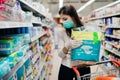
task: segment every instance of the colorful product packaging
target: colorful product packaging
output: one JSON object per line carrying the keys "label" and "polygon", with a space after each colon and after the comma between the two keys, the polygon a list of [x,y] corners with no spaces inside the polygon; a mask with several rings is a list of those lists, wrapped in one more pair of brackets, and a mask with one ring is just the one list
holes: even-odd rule
{"label": "colorful product packaging", "polygon": [[28,60],[24,63],[25,67],[26,75],[27,78],[30,77],[31,73],[32,75],[32,67],[30,58],[28,58]]}
{"label": "colorful product packaging", "polygon": [[25,67],[24,65],[22,66],[18,69],[16,73],[17,75],[17,80],[26,80],[26,76]]}
{"label": "colorful product packaging", "polygon": [[14,45],[14,40],[12,39],[7,39],[9,40],[4,39],[0,39],[0,55],[5,56],[11,54],[14,50],[14,46],[13,43]]}
{"label": "colorful product packaging", "polygon": [[5,4],[10,6],[13,7],[15,5],[16,1],[17,0],[5,0]]}
{"label": "colorful product packaging", "polygon": [[9,64],[7,60],[8,59],[5,59],[1,61],[0,64],[0,79],[4,76],[11,71]]}
{"label": "colorful product packaging", "polygon": [[102,34],[101,32],[86,32],[78,31],[74,31],[73,30],[72,35],[75,41],[76,40],[82,40],[82,44],[78,47],[74,49],[72,49],[72,54],[71,59],[74,60],[80,60],[89,61],[93,61],[98,62],[99,60],[100,46],[101,46]]}

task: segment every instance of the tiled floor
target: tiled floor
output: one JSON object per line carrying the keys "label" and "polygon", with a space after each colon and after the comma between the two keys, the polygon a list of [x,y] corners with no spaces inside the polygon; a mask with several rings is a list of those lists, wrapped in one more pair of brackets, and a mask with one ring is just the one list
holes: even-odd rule
{"label": "tiled floor", "polygon": [[52,61],[53,66],[54,64],[52,71],[52,73],[49,80],[58,80],[59,66],[60,68],[61,61],[60,57],[58,55],[57,51],[55,51]]}

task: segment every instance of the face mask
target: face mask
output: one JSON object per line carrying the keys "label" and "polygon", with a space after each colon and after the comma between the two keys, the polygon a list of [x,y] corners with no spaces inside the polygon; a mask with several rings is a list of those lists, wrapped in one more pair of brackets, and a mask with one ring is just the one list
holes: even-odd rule
{"label": "face mask", "polygon": [[63,26],[66,28],[71,28],[75,25],[74,24],[72,21],[68,20],[67,20],[63,22]]}

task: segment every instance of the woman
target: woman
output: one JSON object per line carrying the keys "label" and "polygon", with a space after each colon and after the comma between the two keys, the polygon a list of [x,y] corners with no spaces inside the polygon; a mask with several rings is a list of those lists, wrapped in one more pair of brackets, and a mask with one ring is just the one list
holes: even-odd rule
{"label": "woman", "polygon": [[60,34],[61,32],[61,37],[64,43],[64,44],[61,49],[59,53],[59,55],[62,59],[62,63],[60,67],[59,73],[58,80],[73,80],[74,77],[75,79],[76,80],[76,76],[73,70],[72,71],[72,66],[77,66],[81,68],[78,69],[81,75],[82,77],[82,75],[90,73],[90,68],[88,67],[82,67],[80,66],[95,64],[95,62],[87,62],[83,61],[79,62],[71,61],[70,52],[70,50],[79,46],[82,44],[82,41],[72,40],[71,35],[73,27],[75,29],[81,30],[83,29],[82,25],[83,26],[82,22],[80,20],[76,11],[74,7],[70,5],[71,6],[65,6],[61,8],[59,12],[60,18],[60,22],[63,26],[64,27],[61,31]]}

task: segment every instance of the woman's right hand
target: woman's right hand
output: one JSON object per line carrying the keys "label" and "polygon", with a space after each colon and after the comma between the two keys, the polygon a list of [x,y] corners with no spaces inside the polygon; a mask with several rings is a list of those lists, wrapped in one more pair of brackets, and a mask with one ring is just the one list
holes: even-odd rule
{"label": "woman's right hand", "polygon": [[82,41],[80,40],[70,40],[65,43],[65,47],[68,49],[73,49],[79,47],[82,43]]}

